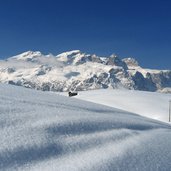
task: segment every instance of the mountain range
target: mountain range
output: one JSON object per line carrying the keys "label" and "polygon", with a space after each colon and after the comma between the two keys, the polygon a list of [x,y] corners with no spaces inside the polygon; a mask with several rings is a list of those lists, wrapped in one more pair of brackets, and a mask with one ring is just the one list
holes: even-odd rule
{"label": "mountain range", "polygon": [[18,55],[9,58],[4,60],[0,60],[0,82],[10,84],[46,91],[77,91],[97,89],[117,88],[122,89],[130,89],[146,91],[171,93],[171,70],[162,70],[146,69],[142,68],[134,58],[126,58],[122,59],[114,54],[108,57],[101,57],[94,54],[93,55],[84,53],[79,50],[72,50],[74,51],[65,52],[55,56],[51,54],[45,55],[38,51],[28,51]]}

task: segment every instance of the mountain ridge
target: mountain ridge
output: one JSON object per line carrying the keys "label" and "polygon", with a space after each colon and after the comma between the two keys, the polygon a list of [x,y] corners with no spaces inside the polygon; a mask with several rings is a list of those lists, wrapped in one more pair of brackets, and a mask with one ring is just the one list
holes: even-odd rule
{"label": "mountain ridge", "polygon": [[28,51],[18,55],[9,58],[5,60],[0,60],[0,82],[5,83],[12,84],[45,91],[75,91],[96,89],[105,88],[120,88],[140,90],[147,91],[156,91],[170,93],[171,91],[171,70],[159,70],[145,69],[141,67],[136,59],[132,58],[127,58],[121,59],[117,55],[113,54],[108,57],[101,57],[94,54],[93,55],[84,53],[79,50],[71,50],[73,51],[64,52],[55,56],[51,54],[45,55],[38,51]]}

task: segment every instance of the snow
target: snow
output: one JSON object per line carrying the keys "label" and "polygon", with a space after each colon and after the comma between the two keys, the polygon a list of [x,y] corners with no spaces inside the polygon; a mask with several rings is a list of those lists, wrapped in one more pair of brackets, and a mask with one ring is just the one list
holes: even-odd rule
{"label": "snow", "polygon": [[74,50],[70,51],[64,52],[58,55],[57,56],[57,57],[64,56],[69,56],[75,54],[81,53],[81,51],[79,50]]}
{"label": "snow", "polygon": [[[11,83],[22,86],[37,89],[57,91],[69,91],[73,89],[76,90],[88,90],[104,88],[114,88],[123,87],[129,89],[135,89],[151,91],[158,91],[168,93],[170,93],[171,71],[163,70],[154,70],[144,69],[138,66],[138,62],[134,59],[130,58],[121,60],[116,56],[114,55],[110,57],[101,57],[94,55],[84,53],[78,50],[72,50],[74,51],[65,52],[58,55],[49,54],[47,55],[42,54],[40,51],[28,51],[13,57],[9,58],[5,60],[0,60],[0,83]],[[138,78],[138,74],[140,77],[140,79]],[[143,76],[140,74],[142,72]],[[140,72],[139,74],[136,72]]]}
{"label": "snow", "polygon": [[28,52],[25,52],[16,56],[12,57],[12,59],[23,60],[33,59],[34,58],[38,56],[43,56],[41,52],[39,51],[34,51],[36,52],[30,51],[26,51]]}
{"label": "snow", "polygon": [[64,62],[68,61],[68,58],[72,58],[78,55],[79,57],[81,55],[81,51],[79,50],[71,50],[73,51],[64,52],[56,56],[59,61],[63,61]]}
{"label": "snow", "polygon": [[121,89],[123,90],[115,89],[105,89],[101,90],[83,91],[79,92],[79,96],[77,96],[77,98],[82,99],[93,102],[109,106],[127,111],[134,113],[140,114],[140,115],[165,122],[168,122],[169,116],[169,101],[171,100],[171,96],[170,94],[166,94],[154,92],[139,91],[133,90],[129,90]]}
{"label": "snow", "polygon": [[160,74],[162,72],[169,72],[169,70],[163,70],[149,69],[143,68],[139,66],[128,66],[130,74],[131,73],[136,73],[136,71],[140,72],[145,78],[147,74],[147,73],[156,74]]}
{"label": "snow", "polygon": [[[10,85],[0,84],[0,145],[0,170],[20,170],[31,170],[35,171],[39,170],[44,171],[48,170],[55,171],[105,171],[122,170],[127,171],[138,170],[142,171],[147,170],[151,171],[156,170],[170,170],[171,166],[170,160],[171,156],[171,127],[169,124],[143,117],[139,115],[124,111],[114,108],[74,98],[65,97],[51,92],[43,92]],[[80,96],[84,97],[81,93]],[[127,92],[125,96],[129,94]],[[102,97],[105,99],[105,95]]]}

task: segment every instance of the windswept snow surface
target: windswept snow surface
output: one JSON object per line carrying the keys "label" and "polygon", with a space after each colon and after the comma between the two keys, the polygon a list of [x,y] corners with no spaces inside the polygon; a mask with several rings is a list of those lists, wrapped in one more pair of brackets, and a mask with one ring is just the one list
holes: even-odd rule
{"label": "windswept snow surface", "polygon": [[154,92],[150,92],[133,90],[127,90],[121,89],[123,90],[115,89],[102,89],[104,90],[99,90],[85,91],[79,92],[79,96],[77,96],[77,98],[101,104],[120,109],[131,112],[139,114],[146,117],[159,120],[164,122],[168,122],[169,118],[169,101],[171,101],[171,96],[170,94],[166,94]]}
{"label": "windswept snow surface", "polygon": [[169,171],[171,167],[171,150],[170,146],[171,142],[171,129],[170,125],[117,109],[68,97],[57,95],[55,93],[36,91],[15,86],[6,85],[0,84],[0,170],[18,170],[65,171],[127,171],[125,170],[155,171],[160,170],[165,171]]}

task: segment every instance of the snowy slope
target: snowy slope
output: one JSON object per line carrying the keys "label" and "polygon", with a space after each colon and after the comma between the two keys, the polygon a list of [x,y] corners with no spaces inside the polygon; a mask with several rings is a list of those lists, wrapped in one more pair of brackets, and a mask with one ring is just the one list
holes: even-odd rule
{"label": "snowy slope", "polygon": [[[140,91],[130,90],[116,90],[108,89],[106,90],[99,90],[85,91],[79,92],[79,96],[77,96],[77,98],[97,103],[117,108],[127,111],[139,114],[143,116],[159,120],[164,122],[168,122],[169,118],[169,101],[171,101],[171,96],[170,94],[166,94],[153,92]],[[63,94],[66,95],[68,94]]]}
{"label": "snowy slope", "polygon": [[36,91],[15,86],[0,84],[0,145],[0,170],[30,170],[73,171],[114,171],[112,170],[130,171],[134,170],[145,171],[170,170],[171,166],[170,160],[171,156],[171,128],[168,124],[142,117],[138,115],[113,108],[72,98],[62,96],[47,92]]}
{"label": "snowy slope", "polygon": [[138,63],[135,59],[129,58],[121,59],[117,56],[113,55],[106,57],[102,57],[95,55],[88,54],[84,53],[79,50],[72,50],[74,51],[65,52],[60,54],[56,56],[51,54],[45,55],[38,51],[29,51],[4,60],[0,60],[0,82],[4,83],[17,85],[40,90],[47,91],[60,91],[81,90],[104,89],[111,88],[115,89],[120,87],[128,89],[132,89],[148,91],[152,91],[171,92],[171,70],[155,70],[145,69],[138,65]]}

